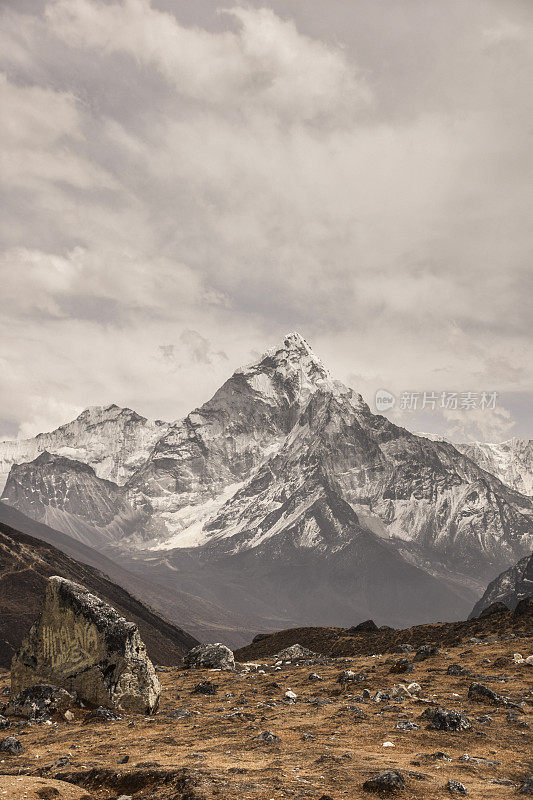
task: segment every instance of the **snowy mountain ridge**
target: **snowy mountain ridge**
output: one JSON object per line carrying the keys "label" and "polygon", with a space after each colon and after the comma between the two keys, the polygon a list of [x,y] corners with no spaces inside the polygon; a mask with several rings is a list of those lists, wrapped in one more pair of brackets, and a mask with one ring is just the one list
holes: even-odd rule
{"label": "snowy mountain ridge", "polygon": [[23,440],[19,439],[0,442],[0,489],[4,487],[12,465],[31,461],[44,451],[80,461],[93,467],[98,477],[111,480],[121,486],[148,456],[155,443],[169,429],[169,423],[158,420],[148,420],[130,409],[112,404],[108,406],[93,406],[86,409],[75,419],[48,433],[42,433],[32,438]]}
{"label": "snowy mountain ridge", "polygon": [[[302,336],[291,334],[249,366],[237,369],[208,401],[176,423],[152,423],[127,411],[123,435],[117,410],[103,412],[114,419],[102,424],[88,414],[83,431],[69,443],[98,463],[90,474],[79,467],[81,461],[60,455],[12,467],[2,498],[30,516],[100,546],[130,569],[157,571],[162,582],[181,581],[184,589],[240,613],[262,587],[257,613],[264,613],[267,597],[279,618],[300,619],[312,609],[318,615],[348,614],[349,608],[367,608],[374,586],[382,586],[384,594],[372,601],[386,620],[391,613],[404,623],[429,613],[428,592],[433,597],[432,614],[439,618],[471,609],[474,599],[472,590],[481,590],[493,577],[530,551],[533,543],[532,500],[511,489],[449,443],[417,436],[372,412],[359,394],[332,378]],[[112,463],[121,483],[103,478],[101,463]],[[107,462],[104,432],[118,437]],[[317,597],[311,601],[306,585],[316,585]],[[348,605],[340,587],[351,593]]]}

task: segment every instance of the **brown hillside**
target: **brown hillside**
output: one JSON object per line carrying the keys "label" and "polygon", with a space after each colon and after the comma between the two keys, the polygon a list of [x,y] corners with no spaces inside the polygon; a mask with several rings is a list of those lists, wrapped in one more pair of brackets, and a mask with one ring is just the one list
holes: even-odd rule
{"label": "brown hillside", "polygon": [[194,637],[164,619],[113,582],[102,573],[92,567],[79,563],[51,545],[15,530],[0,522],[0,665],[8,667],[14,652],[18,649],[23,638],[38,615],[47,580],[52,575],[59,575],[81,584],[112,606],[128,619],[136,623],[152,660],[160,664],[174,664],[179,662],[183,654],[198,642]]}
{"label": "brown hillside", "polygon": [[433,643],[451,648],[472,637],[503,636],[513,633],[517,636],[533,636],[533,617],[531,613],[518,615],[511,611],[480,618],[466,621],[421,625],[402,630],[387,629],[383,628],[373,632],[367,631],[351,634],[348,629],[328,627],[311,627],[287,629],[273,634],[263,635],[249,645],[236,651],[235,656],[240,661],[255,660],[271,656],[288,646],[298,643],[316,653],[333,657],[361,655],[390,652],[404,642],[417,647],[422,644]]}

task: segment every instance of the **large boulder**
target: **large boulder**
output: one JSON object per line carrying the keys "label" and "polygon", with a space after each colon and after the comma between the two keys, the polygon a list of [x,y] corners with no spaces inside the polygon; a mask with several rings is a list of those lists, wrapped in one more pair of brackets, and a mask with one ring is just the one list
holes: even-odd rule
{"label": "large boulder", "polygon": [[151,713],[157,709],[161,688],[153,666],[147,655],[136,625],[120,616],[114,609],[79,585],[60,577],[54,576],[48,580],[41,616],[32,627],[12,661],[11,676],[11,696],[37,684],[51,684],[65,689],[89,704],[138,713]]}
{"label": "large boulder", "polygon": [[8,716],[16,716],[34,720],[49,718],[52,713],[67,711],[76,701],[76,697],[62,688],[46,684],[37,684],[23,690],[11,698],[3,712]]}
{"label": "large boulder", "polygon": [[281,650],[275,657],[279,660],[288,661],[307,660],[316,659],[317,654],[304,647],[299,644],[295,644]]}
{"label": "large boulder", "polygon": [[184,661],[185,666],[189,668],[231,670],[235,669],[235,661],[233,652],[226,646],[220,643],[199,645],[191,649],[186,655]]}

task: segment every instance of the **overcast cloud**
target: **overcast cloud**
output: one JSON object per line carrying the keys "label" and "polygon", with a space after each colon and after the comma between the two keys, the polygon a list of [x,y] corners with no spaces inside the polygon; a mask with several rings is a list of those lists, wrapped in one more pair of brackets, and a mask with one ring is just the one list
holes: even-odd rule
{"label": "overcast cloud", "polygon": [[153,418],[176,419],[208,398],[232,370],[295,329],[304,335],[335,376],[362,392],[372,406],[374,391],[498,391],[498,408],[480,414],[394,411],[390,416],[411,429],[498,440],[514,435],[530,436],[531,366],[531,302],[533,103],[533,4],[528,0],[327,0],[290,0],[218,6],[210,0],[16,0],[3,2],[0,42],[2,197],[0,364],[3,387],[0,410],[0,435],[31,435],[69,420],[88,405],[116,402]]}

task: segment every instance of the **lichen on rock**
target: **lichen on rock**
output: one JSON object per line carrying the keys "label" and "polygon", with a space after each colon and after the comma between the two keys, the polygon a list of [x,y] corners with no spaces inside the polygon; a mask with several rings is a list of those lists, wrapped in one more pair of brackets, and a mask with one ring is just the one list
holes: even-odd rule
{"label": "lichen on rock", "polygon": [[49,579],[40,617],[32,627],[12,661],[11,676],[11,694],[15,695],[24,689],[39,683],[52,684],[76,693],[79,699],[89,704],[138,713],[152,713],[157,709],[161,688],[153,666],[147,654],[136,625],[122,617],[110,606],[80,585],[54,575]]}

